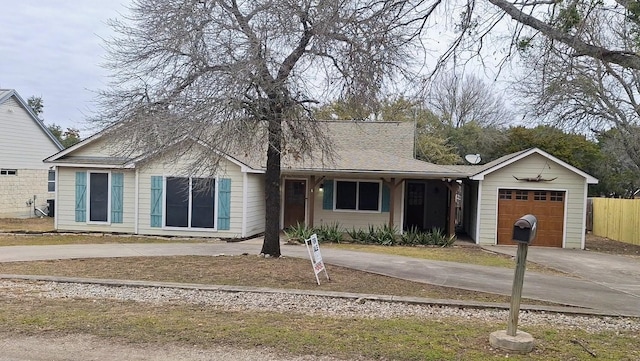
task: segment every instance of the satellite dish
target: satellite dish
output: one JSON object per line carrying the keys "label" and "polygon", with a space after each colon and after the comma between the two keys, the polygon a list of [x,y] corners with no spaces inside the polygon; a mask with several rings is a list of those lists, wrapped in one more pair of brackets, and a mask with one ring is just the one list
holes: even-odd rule
{"label": "satellite dish", "polygon": [[471,164],[478,164],[481,160],[480,154],[469,154],[465,156],[465,160]]}

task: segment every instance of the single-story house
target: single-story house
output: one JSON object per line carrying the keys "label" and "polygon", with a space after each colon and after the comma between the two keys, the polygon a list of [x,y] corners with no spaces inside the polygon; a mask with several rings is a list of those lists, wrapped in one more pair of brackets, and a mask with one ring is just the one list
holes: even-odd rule
{"label": "single-story house", "polygon": [[[282,229],[300,222],[312,226],[337,223],[344,229],[367,228],[371,225],[390,225],[400,231],[415,228],[423,230],[440,229],[450,234],[462,229],[479,244],[505,244],[506,224],[530,210],[547,212],[546,206],[537,204],[544,198],[545,205],[561,205],[562,211],[549,214],[549,222],[540,212],[540,236],[547,237],[541,229],[548,224],[563,236],[552,245],[576,248],[583,247],[587,183],[598,182],[594,178],[538,149],[532,149],[514,154],[482,166],[441,166],[414,159],[414,124],[400,122],[323,121],[333,145],[332,160],[286,154],[282,161],[282,208],[280,216]],[[247,150],[225,155],[214,176],[193,173],[179,166],[188,161],[190,154],[151,153],[133,157],[117,157],[111,150],[117,142],[106,130],[44,160],[56,168],[58,183],[55,226],[58,230],[116,232],[152,235],[231,237],[249,237],[263,232],[265,213],[264,178],[266,159]],[[204,145],[196,144],[189,152],[215,152]],[[456,212],[463,212],[463,221],[456,225]],[[530,198],[533,209],[519,203]],[[545,177],[539,181],[521,180],[538,176]],[[509,203],[511,199],[518,202],[517,207]],[[459,199],[461,185],[464,202]]]}
{"label": "single-story house", "polygon": [[35,216],[35,207],[42,209],[47,206],[47,201],[54,199],[56,182],[54,170],[42,162],[44,158],[64,148],[51,133],[20,95],[14,89],[0,89],[0,218],[26,218]]}

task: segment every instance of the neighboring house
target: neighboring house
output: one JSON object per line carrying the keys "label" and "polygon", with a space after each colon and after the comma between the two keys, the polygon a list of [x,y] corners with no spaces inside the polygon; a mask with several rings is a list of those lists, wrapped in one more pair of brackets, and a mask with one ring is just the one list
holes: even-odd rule
{"label": "neighboring house", "polygon": [[25,218],[34,216],[34,207],[43,207],[47,205],[47,200],[54,199],[56,183],[55,173],[49,164],[43,163],[43,159],[53,153],[60,151],[63,147],[15,90],[0,89],[0,218],[7,218],[12,217]]}
{"label": "neighboring house", "polygon": [[[500,202],[500,211],[510,216],[498,216],[498,197],[510,189],[521,191],[548,187],[549,201],[559,202],[560,192],[566,196],[559,204],[570,207],[560,218],[564,242],[555,246],[583,247],[583,236],[577,232],[576,224],[584,224],[584,212],[577,214],[580,200],[586,201],[586,185],[597,180],[537,149],[521,152],[484,166],[441,166],[414,159],[414,124],[398,122],[369,122],[329,121],[323,122],[333,145],[334,155],[330,162],[318,156],[307,158],[288,153],[282,160],[282,197],[281,226],[285,228],[300,222],[312,226],[337,223],[344,229],[389,225],[400,230],[416,228],[423,230],[440,229],[450,234],[456,231],[456,195],[460,186],[464,186],[464,221],[457,227],[465,230],[478,243],[490,244],[503,243],[503,237],[498,237],[498,219],[505,222],[524,208],[517,208],[509,213]],[[59,181],[56,204],[56,229],[70,231],[121,232],[154,235],[226,237],[248,237],[263,232],[265,211],[264,190],[265,159],[263,155],[246,151],[226,155],[214,177],[205,179],[184,170],[181,166],[190,159],[189,153],[176,156],[167,153],[119,158],[111,151],[119,142],[104,131],[46,159],[48,163],[56,166]],[[542,164],[551,168],[542,175],[559,177],[551,182],[516,181],[512,176],[533,178],[543,169]],[[192,151],[215,152],[203,145],[196,145]],[[512,195],[521,201],[522,193]]]}

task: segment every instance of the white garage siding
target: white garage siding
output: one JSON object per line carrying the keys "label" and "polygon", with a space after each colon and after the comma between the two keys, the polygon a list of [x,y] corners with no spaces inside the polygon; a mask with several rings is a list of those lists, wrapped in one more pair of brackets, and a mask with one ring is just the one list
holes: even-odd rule
{"label": "white garage siding", "polygon": [[[481,197],[479,212],[479,235],[477,242],[481,244],[488,244],[492,245],[497,243],[497,235],[498,193],[499,189],[548,190],[566,192],[564,237],[563,244],[564,248],[582,248],[584,233],[586,179],[580,175],[538,154],[535,153],[486,175],[484,179],[480,181]],[[549,182],[536,182],[518,181],[513,177],[524,178],[537,177],[540,173],[543,179],[558,178]]]}
{"label": "white garage siding", "polygon": [[252,236],[264,232],[265,228],[265,220],[266,208],[264,188],[265,186],[264,175],[260,174],[253,174],[245,173],[246,185],[244,192],[246,200],[246,211],[245,215],[246,219],[243,237]]}

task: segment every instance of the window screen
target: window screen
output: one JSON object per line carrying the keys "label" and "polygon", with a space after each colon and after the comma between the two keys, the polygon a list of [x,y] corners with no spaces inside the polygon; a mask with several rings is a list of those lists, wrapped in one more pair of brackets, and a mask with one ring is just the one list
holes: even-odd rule
{"label": "window screen", "polygon": [[192,181],[192,212],[191,227],[202,228],[214,228],[214,216],[215,194],[215,182],[210,179],[200,179],[194,178]]}
{"label": "window screen", "polygon": [[336,181],[336,202],[335,209],[356,210],[357,182],[345,181]]}
{"label": "window screen", "polygon": [[380,184],[376,182],[358,182],[359,188],[358,210],[369,211],[377,211],[379,207]]}
{"label": "window screen", "polygon": [[109,175],[106,173],[90,173],[90,204],[89,208],[90,212],[90,221],[101,222],[108,222],[108,200]]}
{"label": "window screen", "polygon": [[189,195],[189,178],[184,178],[168,177],[166,180],[166,226],[173,227],[188,227]]}

